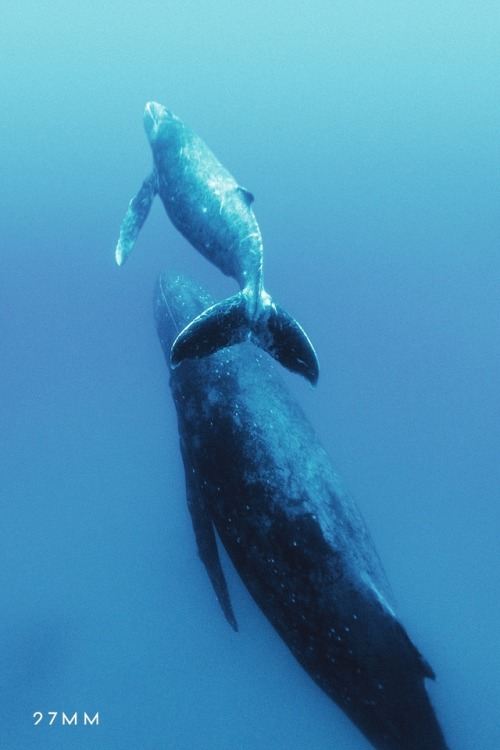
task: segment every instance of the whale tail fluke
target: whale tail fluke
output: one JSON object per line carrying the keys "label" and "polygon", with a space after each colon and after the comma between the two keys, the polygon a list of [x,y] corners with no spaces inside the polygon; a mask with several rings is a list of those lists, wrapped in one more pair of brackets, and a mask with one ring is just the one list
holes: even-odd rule
{"label": "whale tail fluke", "polygon": [[257,324],[251,334],[251,338],[254,343],[267,352],[276,360],[287,369],[304,377],[315,387],[319,377],[319,364],[315,350],[309,338],[298,322],[281,307],[273,301],[263,315],[258,319]]}
{"label": "whale tail fluke", "polygon": [[246,313],[246,305],[243,294],[239,293],[211,306],[191,321],[179,334],[172,344],[170,361],[173,368],[177,367],[183,360],[204,357],[214,353],[220,349],[242,342],[251,336]]}
{"label": "whale tail fluke", "polygon": [[237,344],[249,339],[289,370],[305,377],[314,386],[317,382],[319,375],[319,365],[315,351],[309,339],[300,325],[284,309],[272,302],[266,306],[256,320],[252,320],[248,312],[248,304],[243,291],[208,308],[180,332],[171,347],[171,364],[174,369],[185,359],[199,358],[212,354],[220,349]]}
{"label": "whale tail fluke", "polygon": [[119,238],[115,252],[115,260],[120,267],[124,263],[134,246],[138,235],[148,216],[155,196],[158,190],[157,176],[154,170],[144,181],[136,195],[131,200],[127,211],[121,225]]}

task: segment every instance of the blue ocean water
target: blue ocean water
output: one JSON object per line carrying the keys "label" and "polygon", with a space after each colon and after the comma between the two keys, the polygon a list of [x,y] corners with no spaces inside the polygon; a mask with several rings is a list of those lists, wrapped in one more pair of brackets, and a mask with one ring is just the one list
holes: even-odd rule
{"label": "blue ocean water", "polygon": [[[266,288],[306,327],[320,355],[321,375],[317,390],[285,374],[366,518],[392,585],[401,620],[438,675],[428,688],[452,750],[496,750],[500,744],[499,353],[500,11],[496,3],[311,2],[307,4],[244,2],[45,3],[4,1],[0,12],[2,216],[0,295],[2,366],[0,374],[0,577],[0,747],[210,750],[369,748],[367,741],[299,667],[224,561],[240,633],[233,633],[223,617],[197,554],[187,509],[175,416],[152,314],[152,291],[158,271],[171,267],[190,274],[221,299],[237,287],[186,244],[156,203],[128,264],[118,269],[113,256],[119,226],[128,202],[150,169],[151,157],[142,126],[142,109],[149,98],[163,102],[196,130],[241,183],[256,195],[254,208],[264,235]],[[78,715],[79,725],[62,725],[62,713]],[[99,712],[99,727],[83,723]],[[34,727],[34,712],[45,717]]]}

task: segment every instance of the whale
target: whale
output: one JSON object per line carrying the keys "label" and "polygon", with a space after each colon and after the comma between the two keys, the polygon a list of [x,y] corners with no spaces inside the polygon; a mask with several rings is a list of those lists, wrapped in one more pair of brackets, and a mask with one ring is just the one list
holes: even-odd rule
{"label": "whale", "polygon": [[253,195],[237,183],[204,142],[192,129],[162,105],[155,102],[147,102],[144,113],[144,125],[153,156],[154,168],[130,203],[121,226],[115,256],[118,266],[125,262],[149,213],[155,194],[159,194],[169,218],[190,244],[225,274],[234,278],[240,286],[240,292],[212,306],[187,324],[173,343],[171,353],[171,362],[174,367],[187,358],[203,357],[219,349],[250,339],[288,369],[303,376],[314,386],[319,378],[319,365],[315,350],[301,325],[273,300],[263,286],[263,244],[260,229],[252,209]]}
{"label": "whale", "polygon": [[221,542],[248,591],[306,672],[333,699],[378,750],[446,750],[447,746],[425,687],[425,679],[434,679],[434,672],[410,638],[397,616],[387,579],[372,540],[361,515],[296,399],[292,396],[273,361],[248,341],[219,350],[203,359],[186,360],[174,370],[170,361],[170,345],[189,319],[212,302],[206,291],[185,276],[170,271],[159,276],[154,295],[156,328],[170,374],[170,387],[176,409],[180,444],[185,473],[186,494],[199,556],[205,567],[225,617],[234,630],[238,627],[218,551]]}

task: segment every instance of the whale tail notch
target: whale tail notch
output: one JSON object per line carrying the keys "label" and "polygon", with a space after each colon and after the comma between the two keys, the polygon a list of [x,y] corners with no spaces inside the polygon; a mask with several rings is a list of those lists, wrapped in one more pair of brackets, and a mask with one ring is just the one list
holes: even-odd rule
{"label": "whale tail notch", "polygon": [[138,235],[149,214],[153,200],[158,191],[158,181],[156,171],[154,170],[143,182],[139,190],[129,203],[129,206],[121,225],[119,238],[115,252],[115,260],[120,267],[124,263],[134,246]]}
{"label": "whale tail notch", "polygon": [[256,320],[252,320],[248,312],[248,305],[243,292],[239,293],[210,307],[198,316],[179,333],[171,348],[171,365],[174,369],[185,359],[205,357],[223,348],[237,344],[249,339],[289,370],[305,377],[315,387],[319,376],[319,366],[316,353],[308,337],[298,322],[276,303],[270,302]]}

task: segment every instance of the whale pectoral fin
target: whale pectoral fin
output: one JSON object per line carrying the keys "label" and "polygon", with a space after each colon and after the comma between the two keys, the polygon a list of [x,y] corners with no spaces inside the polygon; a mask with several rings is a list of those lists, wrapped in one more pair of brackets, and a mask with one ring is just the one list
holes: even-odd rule
{"label": "whale pectoral fin", "polygon": [[187,500],[197,544],[199,555],[207,571],[216,595],[227,620],[234,630],[238,632],[238,625],[232,607],[226,581],[221,566],[212,520],[206,508],[194,476],[186,471],[186,478]]}
{"label": "whale pectoral fin", "polygon": [[154,170],[144,181],[140,189],[130,202],[129,206],[121,225],[119,238],[115,252],[115,258],[118,265],[122,265],[125,261],[133,248],[139,233],[148,216],[154,198],[158,190],[157,176]]}
{"label": "whale pectoral fin", "polygon": [[252,331],[252,341],[290,371],[301,375],[308,379],[313,386],[317,384],[319,373],[319,362],[313,346],[307,335],[298,322],[276,303],[272,302],[266,310],[265,314],[260,317]]}
{"label": "whale pectoral fin", "polygon": [[250,336],[250,330],[246,312],[246,304],[242,294],[239,293],[212,306],[199,315],[187,326],[181,332],[174,341],[171,350],[171,365],[175,368],[185,359],[200,358],[211,354],[218,350],[242,342]]}

